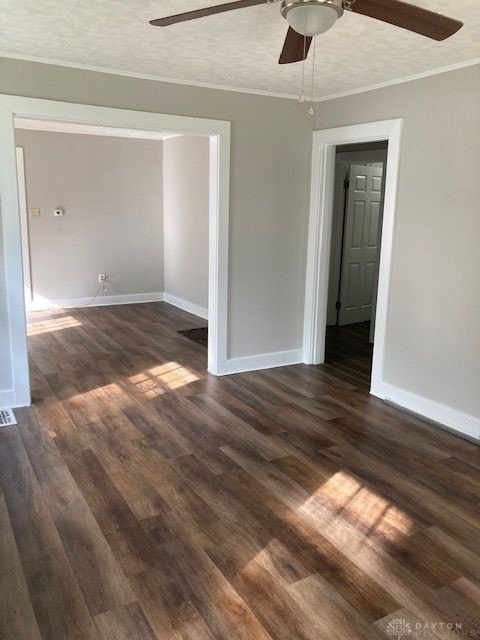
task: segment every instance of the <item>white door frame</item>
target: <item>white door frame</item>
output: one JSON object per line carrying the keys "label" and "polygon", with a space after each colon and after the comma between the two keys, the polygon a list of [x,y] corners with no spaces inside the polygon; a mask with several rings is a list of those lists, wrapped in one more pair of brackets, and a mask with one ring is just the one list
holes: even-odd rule
{"label": "white door frame", "polygon": [[379,272],[371,385],[371,394],[384,398],[382,388],[384,355],[385,349],[394,228],[403,120],[395,119],[324,130],[314,131],[313,139],[311,186],[304,321],[304,363],[309,364],[319,364],[325,362],[325,343],[333,204],[336,145],[388,140],[388,148]]}
{"label": "white door frame", "polygon": [[25,169],[24,148],[18,146],[16,149],[19,207],[21,234],[22,252],[23,266],[24,286],[25,300],[27,304],[31,302],[33,296],[31,270],[29,231],[27,205]]}
{"label": "white door frame", "polygon": [[166,131],[184,134],[208,136],[210,141],[209,182],[210,187],[209,210],[209,305],[208,318],[209,326],[208,371],[217,376],[226,372],[228,299],[228,241],[230,162],[230,122],[223,121],[61,102],[0,94],[0,197],[6,276],[6,289],[11,360],[12,389],[10,406],[25,406],[31,403],[27,346],[21,235],[14,127],[14,116],[153,131]]}

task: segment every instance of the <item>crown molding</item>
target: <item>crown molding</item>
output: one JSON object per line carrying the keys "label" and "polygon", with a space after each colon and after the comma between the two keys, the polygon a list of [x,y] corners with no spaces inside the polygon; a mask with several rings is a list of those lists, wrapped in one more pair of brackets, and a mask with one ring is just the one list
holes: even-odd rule
{"label": "crown molding", "polygon": [[158,82],[196,87],[217,90],[269,97],[298,100],[298,94],[291,94],[279,92],[264,91],[225,85],[218,85],[211,83],[206,83],[190,80],[184,80],[157,75],[137,73],[106,67],[101,67],[68,62],[33,56],[24,56],[9,52],[4,52],[0,50],[0,58],[10,59],[69,68],[78,70],[89,71]]}
{"label": "crown molding", "polygon": [[[219,85],[188,80],[184,80],[149,74],[144,74],[105,67],[86,65],[33,56],[23,56],[9,52],[0,51],[0,58],[17,60],[94,72],[165,83],[210,89],[268,97],[298,100],[298,93],[293,94],[278,92],[264,91],[225,85]],[[478,57],[457,63],[402,77],[370,85],[360,87],[319,97],[312,102],[319,103],[373,91],[461,69],[480,64],[480,57]]]}
{"label": "crown molding", "polygon": [[410,75],[395,79],[354,89],[327,95],[316,99],[314,102],[319,103],[334,100],[336,99],[369,92],[388,87],[410,82],[445,73],[458,70],[472,66],[480,65],[480,57],[476,57],[465,61],[419,73]]}

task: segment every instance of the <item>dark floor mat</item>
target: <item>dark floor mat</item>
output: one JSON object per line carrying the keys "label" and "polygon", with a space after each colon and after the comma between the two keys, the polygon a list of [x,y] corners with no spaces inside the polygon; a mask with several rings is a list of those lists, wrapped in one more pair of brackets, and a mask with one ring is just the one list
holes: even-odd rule
{"label": "dark floor mat", "polygon": [[178,331],[178,332],[194,342],[206,347],[208,346],[208,327],[203,327],[201,328],[196,328],[185,330]]}

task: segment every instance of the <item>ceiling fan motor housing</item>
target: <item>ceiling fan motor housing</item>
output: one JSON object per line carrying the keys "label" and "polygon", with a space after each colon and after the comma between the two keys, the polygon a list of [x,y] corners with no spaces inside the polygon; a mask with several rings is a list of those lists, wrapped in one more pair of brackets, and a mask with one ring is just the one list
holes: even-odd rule
{"label": "ceiling fan motor housing", "polygon": [[343,0],[283,0],[281,10],[282,16],[288,21],[290,26],[298,33],[305,36],[315,36],[325,32],[332,27],[335,22],[343,15],[344,7]]}

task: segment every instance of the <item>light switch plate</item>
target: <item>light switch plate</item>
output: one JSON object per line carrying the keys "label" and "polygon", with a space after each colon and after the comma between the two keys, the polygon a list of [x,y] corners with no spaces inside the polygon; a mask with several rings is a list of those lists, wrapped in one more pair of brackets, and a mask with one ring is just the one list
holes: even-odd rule
{"label": "light switch plate", "polygon": [[38,208],[29,208],[29,216],[31,219],[35,218],[39,218],[41,214],[40,213],[40,209]]}

